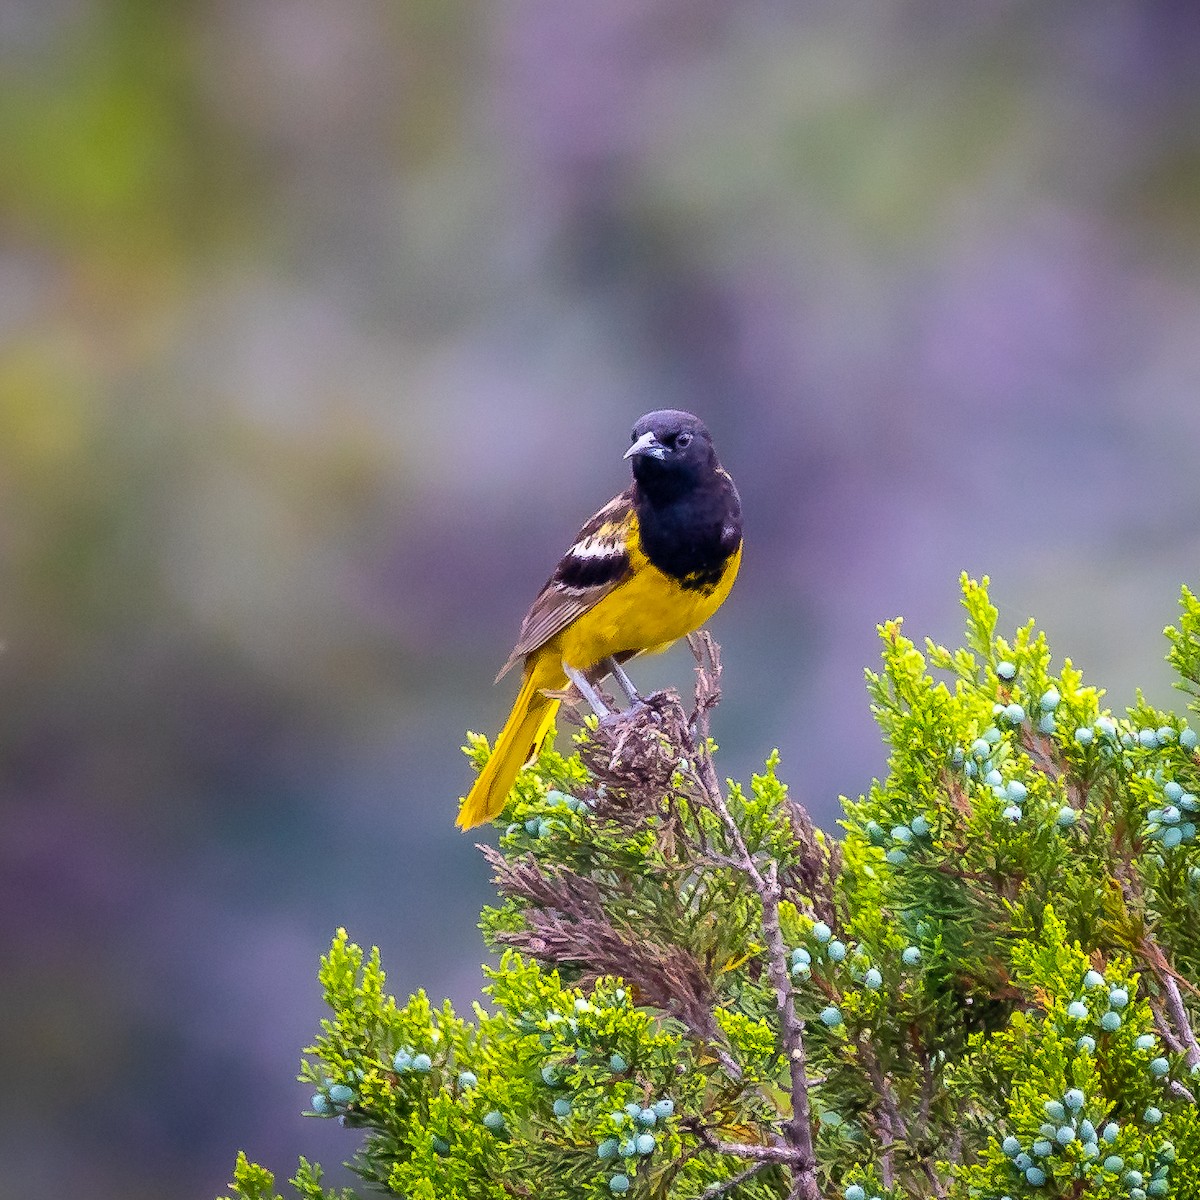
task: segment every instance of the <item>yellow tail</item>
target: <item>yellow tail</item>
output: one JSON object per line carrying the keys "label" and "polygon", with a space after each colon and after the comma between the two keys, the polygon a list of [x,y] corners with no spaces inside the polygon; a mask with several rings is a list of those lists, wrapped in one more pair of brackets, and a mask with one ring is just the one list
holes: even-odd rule
{"label": "yellow tail", "polygon": [[539,751],[543,740],[552,726],[560,702],[542,695],[542,689],[566,686],[566,678],[556,662],[544,662],[534,658],[526,667],[522,686],[503,729],[496,738],[492,753],[469,793],[461,803],[456,823],[461,829],[469,829],[493,819],[502,811],[517,775],[524,764]]}

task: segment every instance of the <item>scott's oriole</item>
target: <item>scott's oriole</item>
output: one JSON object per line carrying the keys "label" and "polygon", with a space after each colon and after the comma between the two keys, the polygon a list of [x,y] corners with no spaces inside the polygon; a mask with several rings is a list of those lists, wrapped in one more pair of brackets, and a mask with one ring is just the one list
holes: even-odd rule
{"label": "scott's oriole", "polygon": [[594,686],[610,673],[633,704],[639,698],[620,664],[639,653],[664,651],[670,644],[701,626],[721,605],[733,585],[742,555],[742,527],[739,497],[733,481],[717,460],[709,432],[699,419],[685,411],[665,410],[645,414],[634,426],[626,458],[632,460],[633,485],[602,508],[582,528],[526,614],[517,643],[497,679],[522,659],[524,664],[522,687],[490,756],[460,808],[457,824],[467,830],[499,815],[520,769],[538,750],[553,724],[560,700],[546,693],[564,690],[569,680],[602,717],[608,711]]}

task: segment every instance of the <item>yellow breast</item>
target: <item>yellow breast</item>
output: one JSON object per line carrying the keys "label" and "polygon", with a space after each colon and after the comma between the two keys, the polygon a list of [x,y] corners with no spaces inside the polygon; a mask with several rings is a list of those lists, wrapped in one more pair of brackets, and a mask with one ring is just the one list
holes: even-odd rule
{"label": "yellow breast", "polygon": [[630,652],[657,652],[702,626],[714,614],[729,594],[740,566],[741,546],[731,555],[718,582],[705,590],[688,588],[650,564],[633,537],[630,541],[631,575],[554,639],[561,661],[574,668],[586,669],[610,656]]}

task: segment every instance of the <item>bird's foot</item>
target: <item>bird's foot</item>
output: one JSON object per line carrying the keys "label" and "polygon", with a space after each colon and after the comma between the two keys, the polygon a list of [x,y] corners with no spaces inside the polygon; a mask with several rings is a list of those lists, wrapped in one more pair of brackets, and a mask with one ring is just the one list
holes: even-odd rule
{"label": "bird's foot", "polygon": [[611,709],[605,715],[600,717],[598,722],[601,728],[610,729],[625,725],[639,722],[649,713],[652,720],[655,714],[652,706],[644,699],[639,696],[636,701],[630,704],[624,709]]}

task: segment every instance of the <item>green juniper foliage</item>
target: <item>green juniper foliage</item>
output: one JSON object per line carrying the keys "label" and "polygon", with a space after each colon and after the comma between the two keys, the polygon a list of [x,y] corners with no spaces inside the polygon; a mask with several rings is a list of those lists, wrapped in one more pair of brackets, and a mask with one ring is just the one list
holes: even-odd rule
{"label": "green juniper foliage", "polygon": [[[1188,720],[1143,702],[1116,716],[1068,660],[1055,672],[1046,642],[1030,623],[1003,639],[986,586],[963,577],[966,648],[915,647],[896,620],[881,626],[883,669],[867,674],[872,706],[890,748],[888,777],[846,807],[841,841],[826,838],[788,798],[773,754],[748,789],[716,779],[707,729],[720,675],[714,646],[698,637],[696,710],[687,715],[672,693],[651,697],[648,710],[602,729],[589,719],[569,757],[548,749],[519,779],[505,811],[499,850],[486,850],[500,898],[481,923],[500,965],[486,971],[488,1003],[466,1020],[417,993],[401,1006],[388,994],[377,951],[366,955],[339,930],[319,974],[331,1013],[301,1067],[313,1116],[340,1119],[357,1149],[352,1165],[370,1189],[419,1200],[573,1200],[619,1196],[704,1200],[1082,1197],[1200,1199],[1199,1047],[1193,1030],[1200,1007],[1200,756]],[[1200,600],[1184,589],[1179,627],[1166,630],[1180,688],[1200,696]],[[273,1176],[239,1157],[231,1197],[275,1200]],[[347,1200],[322,1187],[319,1168],[303,1161],[291,1185],[306,1200]],[[488,756],[486,740],[472,736],[467,751],[477,766]]]}

